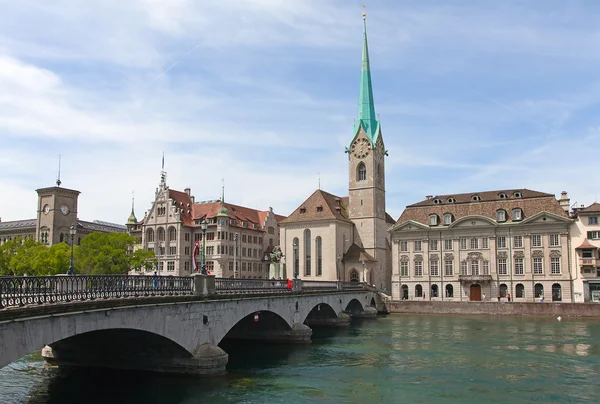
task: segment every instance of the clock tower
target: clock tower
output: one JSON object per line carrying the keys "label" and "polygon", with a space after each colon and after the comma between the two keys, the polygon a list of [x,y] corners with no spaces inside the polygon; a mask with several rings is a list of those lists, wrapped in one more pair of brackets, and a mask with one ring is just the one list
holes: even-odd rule
{"label": "clock tower", "polygon": [[38,194],[38,202],[36,226],[36,236],[37,240],[47,245],[51,245],[63,242],[68,242],[69,232],[70,226],[76,224],[77,220],[77,211],[79,191],[59,187],[61,182],[57,180],[57,186],[53,187],[43,188],[36,190]]}
{"label": "clock tower", "polygon": [[371,280],[378,288],[382,285],[389,287],[388,275],[389,235],[387,230],[385,198],[385,158],[387,154],[383,141],[380,124],[375,112],[368,49],[366,27],[366,15],[363,15],[364,23],[364,31],[361,74],[358,114],[353,130],[353,137],[349,146],[346,150],[349,156],[349,197],[348,210],[349,218],[354,224],[354,242],[378,261]]}

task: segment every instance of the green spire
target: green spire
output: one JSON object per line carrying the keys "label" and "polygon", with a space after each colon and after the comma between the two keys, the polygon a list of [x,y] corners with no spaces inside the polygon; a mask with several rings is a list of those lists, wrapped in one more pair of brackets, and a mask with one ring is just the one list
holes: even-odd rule
{"label": "green spire", "polygon": [[132,195],[132,208],[131,213],[127,221],[127,224],[137,224],[137,219],[134,212],[134,198]]}
{"label": "green spire", "polygon": [[220,207],[218,211],[217,216],[229,216],[229,212],[224,203],[224,180],[222,180],[223,182],[222,189],[222,193],[220,203]]}
{"label": "green spire", "polygon": [[358,108],[358,114],[354,126],[353,136],[356,135],[361,126],[374,146],[379,130],[379,123],[376,115],[373,94],[368,51],[368,47],[366,27],[366,15],[363,13],[364,25],[364,32],[360,89]]}

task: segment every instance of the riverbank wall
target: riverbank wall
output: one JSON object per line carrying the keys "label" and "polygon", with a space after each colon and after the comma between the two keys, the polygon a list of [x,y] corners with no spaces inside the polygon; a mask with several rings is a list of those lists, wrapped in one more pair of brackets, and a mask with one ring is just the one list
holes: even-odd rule
{"label": "riverbank wall", "polygon": [[385,305],[388,313],[419,314],[446,314],[469,315],[492,315],[525,316],[582,317],[600,318],[600,304],[596,303],[542,303],[474,302],[452,302],[430,301],[387,301]]}

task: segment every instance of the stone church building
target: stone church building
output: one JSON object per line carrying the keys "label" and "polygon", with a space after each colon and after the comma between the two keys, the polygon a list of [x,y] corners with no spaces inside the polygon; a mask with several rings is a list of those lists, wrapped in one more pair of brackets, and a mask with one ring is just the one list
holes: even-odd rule
{"label": "stone church building", "polygon": [[318,189],[287,218],[280,222],[282,249],[285,257],[287,277],[297,276],[305,280],[334,280],[368,282],[383,290],[390,290],[391,280],[391,247],[388,229],[395,221],[386,213],[385,190],[385,160],[386,154],[380,123],[375,112],[365,22],[358,112],[349,145],[346,149],[349,163],[349,195],[340,197]]}

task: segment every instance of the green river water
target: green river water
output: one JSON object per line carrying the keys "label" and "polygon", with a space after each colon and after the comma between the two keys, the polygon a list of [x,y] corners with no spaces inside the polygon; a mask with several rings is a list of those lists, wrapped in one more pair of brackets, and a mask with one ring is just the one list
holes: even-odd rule
{"label": "green river water", "polygon": [[45,367],[37,352],[0,370],[0,403],[319,403],[479,403],[600,403],[600,320],[537,318],[502,317],[389,315],[377,319],[354,322],[350,328],[334,330],[315,330],[312,345],[267,345],[238,343],[223,347],[230,355],[228,376],[204,379],[124,372],[89,370],[65,370]]}

